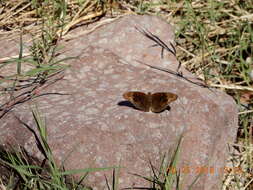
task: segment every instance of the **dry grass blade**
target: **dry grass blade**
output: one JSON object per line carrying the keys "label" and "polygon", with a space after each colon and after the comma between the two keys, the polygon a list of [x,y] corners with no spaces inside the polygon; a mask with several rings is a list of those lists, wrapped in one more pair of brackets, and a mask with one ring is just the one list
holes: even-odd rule
{"label": "dry grass blade", "polygon": [[98,21],[98,22],[95,26],[88,30],[78,32],[74,34],[67,34],[63,36],[63,39],[68,40],[76,38],[82,35],[85,35],[90,33],[94,31],[98,28],[102,26],[110,23],[116,20],[117,19],[118,19],[122,16],[119,16],[115,18],[109,18],[104,20]]}
{"label": "dry grass blade", "polygon": [[[103,7],[99,7],[97,1],[92,1],[88,0],[90,1],[86,1],[79,10],[73,18],[63,29],[63,31],[58,31],[58,35],[61,35],[59,34],[65,35],[70,29],[76,25],[81,23],[82,22],[86,21],[90,21],[95,18],[100,17],[106,12],[103,9]],[[83,15],[85,16],[82,16]]]}
{"label": "dry grass blade", "polygon": [[[104,11],[98,11],[100,12],[92,13],[92,14],[81,17],[75,20],[74,20],[65,27],[64,28],[62,34],[63,35],[64,35],[74,26],[82,22],[91,20],[92,19],[102,16],[104,13]],[[59,30],[58,35],[60,35],[61,31],[60,32]]]}
{"label": "dry grass blade", "polygon": [[[20,57],[18,56],[20,55],[15,55],[13,56],[0,58],[0,64],[4,64],[6,61]],[[23,53],[22,57],[23,55],[23,58],[30,55],[28,54],[30,53]]]}
{"label": "dry grass blade", "polygon": [[244,114],[253,113],[253,110],[246,110],[248,111],[243,111],[238,113],[239,115]]}
{"label": "dry grass blade", "polygon": [[253,91],[253,88],[245,86],[234,85],[232,84],[228,85],[216,84],[210,84],[211,87],[217,87],[227,89],[240,90],[244,90]]}

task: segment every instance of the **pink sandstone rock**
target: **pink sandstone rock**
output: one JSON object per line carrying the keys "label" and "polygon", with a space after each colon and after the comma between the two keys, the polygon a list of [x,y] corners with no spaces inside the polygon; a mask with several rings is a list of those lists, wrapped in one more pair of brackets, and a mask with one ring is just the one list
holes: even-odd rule
{"label": "pink sandstone rock", "polygon": [[[210,190],[219,189],[222,178],[221,170],[224,166],[228,151],[226,144],[235,140],[237,128],[237,110],[234,100],[224,93],[214,89],[203,88],[168,73],[153,69],[139,63],[139,61],[168,69],[176,70],[178,63],[171,53],[166,52],[162,60],[160,47],[150,47],[155,43],[136,30],[136,27],[147,29],[168,44],[173,40],[173,32],[171,26],[157,17],[151,16],[127,16],[101,27],[87,35],[80,36],[68,41],[61,41],[64,47],[62,57],[81,55],[78,59],[70,61],[71,68],[66,71],[63,79],[43,90],[43,93],[51,92],[67,93],[71,95],[54,95],[42,96],[31,101],[18,105],[1,119],[0,128],[1,146],[14,145],[19,145],[25,148],[32,157],[43,158],[37,148],[33,134],[20,123],[14,116],[15,115],[34,129],[36,128],[31,112],[30,105],[37,104],[40,111],[45,118],[48,132],[48,142],[52,149],[55,158],[59,165],[65,159],[65,169],[77,169],[89,167],[100,167],[121,166],[119,180],[119,188],[148,186],[147,182],[130,174],[135,173],[145,176],[149,176],[151,172],[149,165],[149,159],[157,169],[163,154],[176,147],[180,134],[184,135],[180,149],[179,166],[182,170],[181,180],[183,187],[187,187],[199,173],[201,167],[212,169],[200,176],[193,188],[195,190]],[[158,114],[140,111],[128,105],[122,97],[123,92],[135,90],[146,92],[171,92],[178,95],[178,99],[170,104],[170,110],[166,110]],[[103,172],[96,172],[89,175],[87,184],[96,189],[106,189],[104,173],[111,182],[112,170]],[[191,74],[182,69],[184,76],[195,78]],[[0,102],[4,101],[2,96]]]}

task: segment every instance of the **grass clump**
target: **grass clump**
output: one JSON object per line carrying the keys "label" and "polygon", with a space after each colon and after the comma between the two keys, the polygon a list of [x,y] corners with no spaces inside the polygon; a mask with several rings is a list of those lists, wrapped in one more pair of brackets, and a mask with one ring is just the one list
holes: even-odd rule
{"label": "grass clump", "polygon": [[[53,157],[53,155],[47,140],[47,131],[46,127],[45,122],[41,117],[39,113],[37,108],[33,108],[32,111],[33,115],[39,135],[37,136],[35,131],[28,125],[17,118],[21,123],[33,133],[36,140],[37,146],[44,158],[42,161],[39,161],[30,157],[28,153],[24,149],[14,150],[11,152],[2,150],[0,160],[0,166],[8,171],[7,174],[1,172],[1,178],[5,178],[7,181],[5,186],[2,184],[6,189],[16,189],[16,188],[24,190],[35,189],[66,189],[64,190],[72,189],[89,190],[93,188],[84,186],[86,185],[81,184],[86,178],[90,172],[100,171],[105,170],[116,168],[118,167],[96,168],[91,168],[71,170],[65,170],[63,166],[58,167]],[[80,174],[84,173],[80,178],[79,182],[71,176],[74,174]]]}

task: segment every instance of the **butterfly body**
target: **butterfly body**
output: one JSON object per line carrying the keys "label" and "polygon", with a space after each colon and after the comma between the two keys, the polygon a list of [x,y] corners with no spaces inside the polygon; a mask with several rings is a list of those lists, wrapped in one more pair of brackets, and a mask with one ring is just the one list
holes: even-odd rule
{"label": "butterfly body", "polygon": [[166,109],[171,102],[176,100],[178,96],[175,94],[168,92],[159,92],[151,94],[149,91],[148,94],[142,92],[136,91],[130,91],[125,93],[124,92],[123,96],[126,100],[130,101],[135,107],[143,111],[147,112],[151,111],[157,113],[158,113]]}

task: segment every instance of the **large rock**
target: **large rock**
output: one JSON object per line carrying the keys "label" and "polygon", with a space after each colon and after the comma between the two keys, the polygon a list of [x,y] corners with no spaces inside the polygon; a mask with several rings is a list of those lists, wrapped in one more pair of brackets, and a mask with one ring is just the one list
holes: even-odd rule
{"label": "large rock", "polygon": [[[227,155],[227,143],[234,141],[237,129],[237,112],[235,104],[232,98],[222,92],[212,89],[204,88],[186,81],[178,77],[165,72],[156,70],[140,64],[140,61],[145,63],[176,70],[178,63],[171,53],[165,52],[165,57],[161,59],[161,47],[150,47],[155,43],[136,30],[136,26],[150,31],[166,43],[173,40],[173,32],[168,24],[156,17],[148,16],[127,16],[101,27],[89,35],[84,35],[61,43],[65,46],[63,57],[80,55],[79,59],[72,60],[70,69],[66,71],[64,79],[44,89],[42,93],[51,92],[69,93],[71,95],[51,95],[38,97],[32,101],[18,105],[1,119],[0,128],[1,146],[17,144],[24,147],[33,157],[42,158],[37,148],[33,134],[15,119],[14,115],[35,129],[35,124],[31,115],[30,104],[36,103],[46,119],[48,134],[48,141],[59,164],[65,159],[65,169],[74,169],[90,167],[124,166],[120,170],[120,188],[136,186],[143,187],[147,182],[135,177],[127,172],[136,173],[147,177],[150,173],[149,160],[158,169],[163,154],[176,145],[181,134],[183,134],[183,140],[180,149],[179,166],[182,170],[182,182],[185,187],[191,183],[203,168],[211,170],[204,172],[193,187],[194,190],[209,190],[218,189],[221,184],[222,172]],[[123,101],[122,93],[130,90],[136,90],[146,92],[171,92],[178,95],[178,99],[170,104],[170,110],[166,110],[158,114],[139,111]],[[97,189],[106,189],[104,173],[111,179],[111,171],[91,173],[88,179],[88,184]],[[183,70],[184,76],[193,77],[190,73]]]}

